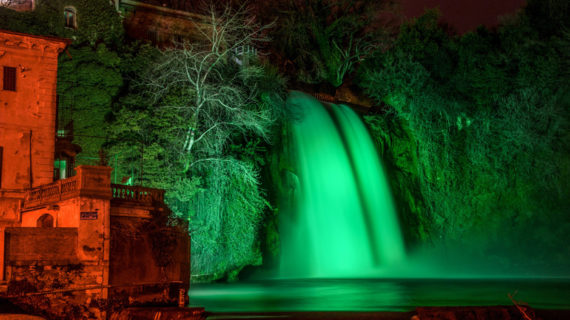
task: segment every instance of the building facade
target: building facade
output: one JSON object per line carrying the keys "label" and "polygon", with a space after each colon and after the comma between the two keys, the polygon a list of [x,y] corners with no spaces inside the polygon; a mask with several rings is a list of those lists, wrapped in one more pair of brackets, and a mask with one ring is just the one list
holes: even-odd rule
{"label": "building facade", "polygon": [[[56,95],[57,64],[58,55],[69,43],[65,40],[48,37],[30,36],[2,30],[0,34],[0,69],[2,82],[0,100],[0,239],[2,241],[5,227],[18,224],[20,219],[20,206],[28,189],[53,182],[53,171],[55,140]],[[4,248],[0,245],[0,277],[4,278]]]}
{"label": "building facade", "polygon": [[[181,298],[186,300],[190,276],[190,241],[186,226],[167,224],[169,210],[164,204],[164,190],[111,184],[111,168],[100,166],[82,166],[75,168],[76,175],[69,177],[61,174],[53,164],[63,160],[55,158],[66,148],[57,146],[56,113],[57,57],[70,42],[66,40],[52,37],[35,36],[0,30],[0,124],[0,296],[10,299],[25,309],[56,319],[106,319],[113,312],[121,308],[149,303],[158,304],[179,304]],[[74,152],[80,151],[72,147],[66,158],[71,165]]]}
{"label": "building facade", "polygon": [[116,9],[123,13],[126,33],[133,39],[145,40],[160,47],[166,47],[176,45],[186,41],[200,41],[203,37],[202,31],[208,30],[210,27],[207,17],[195,13],[197,8],[192,3],[194,2],[185,0],[175,1],[170,0],[168,1],[146,0],[142,1],[128,0],[113,0]]}
{"label": "building facade", "polygon": [[[112,0],[108,2],[118,11],[122,14],[125,30],[130,38],[147,41],[159,47],[166,47],[175,45],[184,41],[192,41],[199,40],[203,37],[199,29],[208,29],[207,17],[195,13],[197,1],[181,0]],[[82,28],[78,23],[82,15],[87,13],[79,11],[74,5],[74,1],[70,0],[61,13],[64,20],[65,27],[71,29]],[[0,5],[19,11],[33,11],[37,5],[36,0],[0,0]]]}

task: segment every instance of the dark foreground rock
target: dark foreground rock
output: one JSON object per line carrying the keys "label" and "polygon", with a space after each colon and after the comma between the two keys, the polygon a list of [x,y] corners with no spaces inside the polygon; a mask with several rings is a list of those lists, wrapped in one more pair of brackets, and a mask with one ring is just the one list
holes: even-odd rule
{"label": "dark foreground rock", "polygon": [[154,320],[158,319],[163,320],[202,320],[207,318],[203,308],[188,308],[166,307],[141,307],[139,308],[128,308],[112,315],[111,314],[110,320]]}
{"label": "dark foreground rock", "polygon": [[271,319],[324,320],[370,320],[374,319],[383,320],[522,320],[566,320],[570,319],[570,310],[537,310],[527,307],[524,311],[529,318],[526,318],[516,306],[484,306],[482,307],[418,307],[415,311],[403,312],[285,312],[263,313],[207,313],[207,319],[212,320],[225,320],[260,319],[267,320]]}

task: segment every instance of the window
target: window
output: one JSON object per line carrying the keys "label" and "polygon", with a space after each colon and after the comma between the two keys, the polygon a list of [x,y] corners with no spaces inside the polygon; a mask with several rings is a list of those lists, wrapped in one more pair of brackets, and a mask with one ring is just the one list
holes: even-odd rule
{"label": "window", "polygon": [[2,187],[2,168],[3,152],[3,147],[0,147],[0,190]]}
{"label": "window", "polygon": [[36,225],[36,227],[45,228],[53,228],[54,226],[54,220],[51,214],[44,214],[38,218]]}
{"label": "window", "polygon": [[146,35],[146,39],[150,41],[151,43],[155,45],[158,44],[159,40],[159,35],[157,31],[155,30],[147,30]]}
{"label": "window", "polygon": [[67,173],[68,173],[67,168],[67,161],[64,159],[56,159],[54,163],[54,180],[59,180],[68,178]]}
{"label": "window", "polygon": [[3,90],[12,91],[16,91],[16,68],[14,67],[8,67],[4,66],[3,71]]}
{"label": "window", "polygon": [[65,27],[73,29],[77,29],[77,18],[76,9],[73,7],[65,7],[64,9]]}

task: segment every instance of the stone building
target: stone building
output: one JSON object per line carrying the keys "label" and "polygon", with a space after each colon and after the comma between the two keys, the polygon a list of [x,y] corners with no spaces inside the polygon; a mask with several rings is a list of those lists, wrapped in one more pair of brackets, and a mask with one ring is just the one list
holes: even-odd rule
{"label": "stone building", "polygon": [[0,294],[26,309],[58,319],[105,319],[118,308],[149,303],[163,305],[185,303],[189,283],[190,275],[190,241],[186,226],[168,224],[169,210],[164,204],[164,190],[111,184],[111,168],[99,166],[82,166],[75,168],[76,175],[69,177],[54,169],[54,162],[72,161],[73,155],[80,150],[68,141],[64,143],[56,139],[56,89],[58,56],[70,42],[66,40],[52,37],[36,36],[0,30],[0,182]]}
{"label": "stone building", "polygon": [[124,16],[124,24],[126,32],[131,38],[145,40],[161,47],[168,46],[185,41],[199,41],[203,36],[199,31],[199,29],[205,30],[209,28],[206,17],[195,13],[195,7],[191,5],[192,1],[152,0],[135,1],[133,0],[113,0],[117,11],[121,11]]}
{"label": "stone building", "polygon": [[32,10],[35,8],[36,0],[0,0],[0,6],[3,6],[8,7],[15,10],[22,11],[27,11]]}
{"label": "stone building", "polygon": [[[166,47],[184,41],[194,41],[202,38],[198,28],[206,29],[210,27],[205,21],[209,18],[195,13],[198,1],[182,0],[110,0],[110,4],[114,6],[116,10],[122,14],[126,33],[133,39],[145,40],[159,47]],[[82,28],[77,22],[85,12],[82,12],[73,6],[75,1],[71,0],[61,13],[65,20],[65,26],[72,29]],[[37,0],[0,0],[0,4],[18,11],[30,11],[35,9],[37,5]]]}

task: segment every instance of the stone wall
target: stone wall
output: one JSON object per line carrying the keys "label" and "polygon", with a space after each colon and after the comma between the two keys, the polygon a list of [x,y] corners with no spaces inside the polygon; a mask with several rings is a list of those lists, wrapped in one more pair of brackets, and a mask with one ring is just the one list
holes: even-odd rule
{"label": "stone wall", "polygon": [[5,67],[16,68],[16,87],[14,91],[2,89],[0,99],[0,147],[3,147],[2,176],[2,189],[22,189],[53,182],[54,149],[55,145],[56,89],[58,56],[67,44],[66,40],[50,37],[34,36],[6,31],[0,31],[0,73]]}
{"label": "stone wall", "polygon": [[182,10],[177,10],[165,7],[139,2],[135,3],[130,1],[121,1],[121,6],[125,12],[125,18],[124,23],[127,34],[134,39],[147,40],[158,46],[171,46],[176,43],[184,41],[190,41],[190,42],[202,40],[203,37],[198,29],[207,30],[212,27],[207,22],[208,17],[203,16],[190,12]]}
{"label": "stone wall", "polygon": [[7,265],[28,265],[32,264],[37,265],[52,264],[54,263],[63,264],[78,263],[76,248],[77,248],[77,228],[56,228],[52,229],[40,228],[5,228],[5,255]]}
{"label": "stone wall", "polygon": [[46,265],[20,265],[11,267],[12,280],[8,284],[7,295],[13,303],[32,314],[39,314],[49,319],[103,319],[100,306],[105,305],[100,298],[102,290],[100,286],[93,285],[97,280],[97,274],[92,271],[89,266],[81,264],[59,264],[55,263]]}
{"label": "stone wall", "polygon": [[[50,319],[106,319],[108,315],[125,307],[145,305],[178,305],[180,294],[186,299],[190,276],[190,241],[186,226],[174,227],[169,225],[170,212],[162,201],[163,190],[144,188],[114,188],[124,190],[114,195],[111,191],[110,178],[110,168],[83,166],[77,168],[78,173],[75,177],[33,189],[28,193],[20,210],[20,225],[0,226],[0,241],[5,234],[5,241],[0,242],[1,257],[5,257],[5,279],[9,282],[5,297],[32,313],[41,314]],[[75,183],[73,188],[53,187],[59,183],[67,185],[72,179]],[[49,223],[42,223],[47,216]]]}
{"label": "stone wall", "polygon": [[50,319],[71,319],[96,318],[101,316],[100,306],[103,288],[102,283],[103,276],[101,267],[88,261],[80,261],[77,254],[78,232],[77,228],[6,228],[5,240],[6,270],[6,277],[9,281],[6,294],[15,304],[32,313],[38,313]]}
{"label": "stone wall", "polygon": [[189,285],[190,273],[190,243],[188,234],[184,227],[169,227],[154,223],[151,219],[128,217],[111,217],[111,236],[110,275],[110,297],[128,297],[133,305],[149,303],[158,304],[177,304],[180,290],[186,291]]}
{"label": "stone wall", "polygon": [[3,0],[5,1],[0,1],[0,4],[2,4],[14,10],[21,11],[30,11],[34,9],[35,5],[34,0]]}

